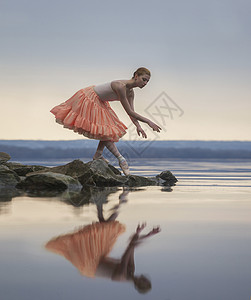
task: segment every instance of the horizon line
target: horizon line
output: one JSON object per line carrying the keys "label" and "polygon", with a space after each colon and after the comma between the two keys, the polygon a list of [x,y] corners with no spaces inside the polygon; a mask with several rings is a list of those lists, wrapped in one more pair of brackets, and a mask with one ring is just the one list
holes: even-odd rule
{"label": "horizon line", "polygon": [[[251,140],[214,140],[210,139],[206,140],[200,139],[188,139],[170,140],[128,140],[123,140],[123,139],[117,142],[119,142],[141,142],[175,142],[184,141],[195,142],[199,141],[204,142],[251,142]],[[90,139],[73,139],[75,140],[67,139],[54,140],[50,139],[46,140],[47,139],[0,139],[0,141],[42,141],[53,142],[62,141],[66,142],[81,141],[96,141],[98,142],[100,140]]]}

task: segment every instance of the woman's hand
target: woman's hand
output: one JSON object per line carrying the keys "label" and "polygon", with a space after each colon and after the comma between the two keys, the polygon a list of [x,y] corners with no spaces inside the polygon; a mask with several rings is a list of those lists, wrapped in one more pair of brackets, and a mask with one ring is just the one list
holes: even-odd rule
{"label": "woman's hand", "polygon": [[145,235],[141,235],[141,236],[139,235],[144,228],[146,227],[146,223],[141,223],[143,224],[139,224],[136,230],[136,233],[135,233],[131,242],[131,243],[135,243],[135,244],[139,243],[146,238],[147,238],[153,235],[157,234],[161,231],[160,226],[157,226],[153,227],[153,228],[149,233]]}
{"label": "woman's hand", "polygon": [[146,223],[145,222],[140,225],[139,223],[136,230],[137,235],[138,234],[146,227]]}
{"label": "woman's hand", "polygon": [[138,125],[137,129],[137,133],[140,137],[141,134],[143,138],[147,138],[147,136],[145,132],[140,125],[139,127]]}
{"label": "woman's hand", "polygon": [[155,131],[160,132],[161,128],[162,127],[160,127],[156,124],[150,120],[146,123],[154,130],[152,131]]}
{"label": "woman's hand", "polygon": [[160,232],[161,231],[160,226],[157,226],[153,228],[147,235],[148,236],[154,235]]}

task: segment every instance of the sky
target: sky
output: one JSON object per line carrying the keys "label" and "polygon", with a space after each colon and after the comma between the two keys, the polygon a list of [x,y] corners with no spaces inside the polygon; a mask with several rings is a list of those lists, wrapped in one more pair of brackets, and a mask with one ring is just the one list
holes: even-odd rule
{"label": "sky", "polygon": [[[247,0],[183,0],[171,1],[165,0],[131,1],[109,0],[103,1],[67,0],[0,0],[0,139],[69,140],[85,138],[55,123],[54,117],[50,112],[51,108],[65,101],[81,88],[118,79],[130,79],[133,73],[138,67],[145,66],[151,70],[152,78],[144,89],[135,89],[135,108],[136,112],[157,122],[162,128],[161,134],[154,133],[144,124],[149,139],[172,140],[250,140],[251,83],[251,2]],[[136,139],[134,128],[120,103],[110,103],[118,116],[129,128],[123,139]]]}

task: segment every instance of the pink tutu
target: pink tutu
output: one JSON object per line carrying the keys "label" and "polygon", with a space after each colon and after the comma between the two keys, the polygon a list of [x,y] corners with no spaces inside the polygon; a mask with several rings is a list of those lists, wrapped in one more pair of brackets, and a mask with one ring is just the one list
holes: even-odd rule
{"label": "pink tutu", "polygon": [[98,266],[101,259],[107,256],[112,249],[119,235],[125,231],[125,226],[116,221],[111,222],[103,223],[93,223],[92,225],[88,225],[77,231],[73,233],[57,237],[53,239],[46,244],[46,249],[63,256],[68,260],[79,270],[82,275],[89,277],[95,277],[96,270]]}
{"label": "pink tutu", "polygon": [[70,129],[89,138],[105,141],[112,141],[117,142],[126,132],[127,127],[119,120],[116,114],[112,109],[108,101],[102,101],[93,89],[94,85],[80,90],[69,99],[59,105],[54,107],[50,112],[54,114],[56,118],[56,122],[62,125],[66,128]]}

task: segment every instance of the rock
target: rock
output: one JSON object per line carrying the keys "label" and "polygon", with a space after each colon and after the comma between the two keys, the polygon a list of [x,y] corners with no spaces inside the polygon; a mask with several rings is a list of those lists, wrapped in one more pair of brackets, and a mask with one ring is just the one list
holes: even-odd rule
{"label": "rock", "polygon": [[102,160],[97,160],[91,161],[85,164],[80,160],[75,160],[65,165],[54,167],[47,170],[46,171],[63,174],[68,175],[76,179],[84,186],[88,185],[93,186],[101,187],[110,186],[120,186],[125,184],[128,180],[125,176],[117,175],[118,173],[122,174],[117,169],[110,165],[109,165]]}
{"label": "rock", "polygon": [[8,154],[4,152],[0,152],[0,164],[4,163],[10,160],[11,158],[12,157]]}
{"label": "rock", "polygon": [[156,180],[149,178],[141,176],[131,175],[130,176],[129,174],[128,179],[125,185],[132,187],[139,186],[151,186],[156,185]]}
{"label": "rock", "polygon": [[[28,189],[29,188],[25,189],[25,195],[31,198],[45,197],[47,198],[56,197],[60,197],[60,199],[62,195],[65,191],[54,189],[42,189],[40,190]],[[20,191],[22,190],[20,189],[19,189]]]}
{"label": "rock", "polygon": [[20,191],[14,187],[8,187],[6,188],[0,188],[0,202],[6,202],[11,201],[13,197],[16,197],[21,195],[21,191]]}
{"label": "rock", "polygon": [[0,202],[7,201],[11,201],[13,197],[18,196],[20,193],[15,187],[17,183],[21,180],[17,174],[4,165],[0,165]]}
{"label": "rock", "polygon": [[25,176],[30,173],[40,171],[49,170],[50,168],[48,167],[36,165],[24,165],[20,163],[12,162],[8,162],[4,164],[6,166],[10,169],[16,173],[20,176]]}
{"label": "rock", "polygon": [[56,173],[49,172],[45,172],[47,173],[32,174],[28,176],[21,182],[17,185],[17,188],[21,188],[26,190],[33,191],[50,190],[63,191],[67,189],[72,190],[80,190],[83,188],[82,187],[78,180],[75,179],[70,176],[65,175]]}
{"label": "rock", "polygon": [[48,170],[50,172],[58,173],[70,176],[74,178],[78,178],[80,176],[84,174],[89,171],[89,166],[82,161],[80,160],[75,160],[63,166],[61,166],[53,167]]}
{"label": "rock", "polygon": [[7,162],[3,164],[9,168],[9,169],[13,171],[13,169],[18,168],[23,166],[27,166],[20,163],[14,162]]}
{"label": "rock", "polygon": [[122,175],[122,173],[116,168],[112,165],[110,164],[108,164],[108,167],[112,170],[114,174],[118,175]]}
{"label": "rock", "polygon": [[49,168],[47,167],[33,165],[31,166],[23,166],[16,168],[13,169],[13,171],[17,173],[20,176],[26,176],[26,175],[34,172],[41,171],[49,170]]}
{"label": "rock", "polygon": [[0,188],[4,188],[15,187],[18,182],[20,182],[20,178],[19,177],[14,171],[10,170],[7,166],[3,165],[0,165]]}
{"label": "rock", "polygon": [[[11,184],[14,186],[20,181],[20,176],[27,176],[18,185],[18,189],[24,189],[36,194],[37,192],[41,193],[45,192],[50,194],[54,194],[69,189],[75,189],[79,190],[81,186],[85,188],[89,186],[96,187],[108,187],[125,186],[134,187],[158,185],[167,186],[175,185],[177,180],[173,174],[169,171],[165,171],[155,177],[147,177],[132,175],[126,176],[122,176],[119,170],[111,165],[109,165],[102,160],[96,160],[85,163],[80,160],[75,160],[67,164],[51,168],[42,166],[26,165],[15,163],[6,162],[1,165],[2,169],[13,177],[16,181]],[[7,180],[9,183],[10,179]]]}
{"label": "rock", "polygon": [[176,177],[169,171],[165,171],[161,172],[158,176],[157,174],[156,178],[160,178],[160,179],[164,180],[164,184],[163,182],[162,185],[176,185],[174,184],[178,181]]}
{"label": "rock", "polygon": [[116,186],[120,186],[125,184],[128,180],[127,176],[116,175],[113,170],[113,169],[109,167],[109,165],[102,160],[98,159],[100,160],[97,160],[91,161],[86,164],[89,168],[88,172],[82,176],[78,178],[82,185],[92,185],[100,187]]}

